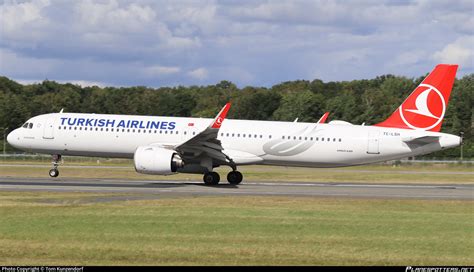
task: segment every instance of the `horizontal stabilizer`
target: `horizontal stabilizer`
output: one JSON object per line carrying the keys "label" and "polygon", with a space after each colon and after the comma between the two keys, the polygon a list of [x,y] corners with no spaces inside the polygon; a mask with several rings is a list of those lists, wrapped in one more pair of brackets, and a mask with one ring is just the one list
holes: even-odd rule
{"label": "horizontal stabilizer", "polygon": [[404,142],[408,144],[412,144],[421,145],[429,144],[431,143],[438,142],[440,138],[440,136],[424,136],[420,137],[407,137],[403,139]]}

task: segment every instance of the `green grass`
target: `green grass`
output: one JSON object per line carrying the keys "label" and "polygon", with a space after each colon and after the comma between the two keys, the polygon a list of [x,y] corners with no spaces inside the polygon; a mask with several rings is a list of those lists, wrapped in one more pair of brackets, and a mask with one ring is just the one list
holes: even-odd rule
{"label": "green grass", "polygon": [[[433,164],[431,165],[404,165],[400,166],[380,165],[374,165],[340,168],[325,169],[269,166],[243,166],[238,168],[244,175],[244,181],[253,182],[259,182],[266,181],[277,182],[281,181],[286,182],[333,182],[342,183],[346,182],[355,183],[359,182],[366,183],[427,183],[450,184],[474,184],[474,170],[472,166],[468,167],[461,165],[443,165]],[[95,164],[64,164],[68,167],[60,167],[60,177],[65,178],[122,178],[140,180],[168,180],[201,181],[201,175],[183,174],[168,176],[145,175],[136,173],[129,161],[128,164],[117,165],[99,164],[108,168],[84,168],[80,165],[93,166]],[[48,177],[48,171],[51,167],[49,163],[45,162],[40,164],[32,164],[28,166],[23,166],[13,162],[12,166],[3,166],[0,162],[0,176],[23,177]],[[230,167],[220,167],[215,170],[221,174],[221,179],[224,181]]]}
{"label": "green grass", "polygon": [[0,264],[5,265],[349,265],[472,265],[474,261],[474,226],[472,201],[398,200],[268,197],[192,197],[170,198],[163,194],[163,199],[136,201],[114,201],[96,204],[95,199],[113,197],[117,194],[77,193],[50,193],[0,192]]}

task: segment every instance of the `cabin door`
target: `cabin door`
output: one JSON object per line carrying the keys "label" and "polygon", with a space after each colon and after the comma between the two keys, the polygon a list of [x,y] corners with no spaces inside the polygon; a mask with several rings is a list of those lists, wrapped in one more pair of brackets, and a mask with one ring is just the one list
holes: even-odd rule
{"label": "cabin door", "polygon": [[379,131],[369,131],[368,136],[368,140],[367,153],[370,154],[380,154],[379,149]]}

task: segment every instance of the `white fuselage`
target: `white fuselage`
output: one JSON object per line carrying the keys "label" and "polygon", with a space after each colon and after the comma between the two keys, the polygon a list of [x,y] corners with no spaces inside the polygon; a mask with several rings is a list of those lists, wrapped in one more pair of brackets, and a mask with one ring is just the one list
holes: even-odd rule
{"label": "white fuselage", "polygon": [[[219,130],[218,137],[222,144],[223,152],[233,159],[237,165],[248,164],[259,164],[314,167],[331,167],[357,165],[396,159],[424,154],[459,145],[461,140],[458,136],[442,133],[415,130],[368,126],[353,125],[343,122],[324,124],[289,122],[239,120],[226,119]],[[27,122],[33,124],[30,128],[18,128],[9,134],[8,141],[12,146],[30,152],[65,155],[131,158],[139,146],[154,145],[178,145],[205,129],[213,119],[201,118],[162,117],[96,114],[62,113],[53,113],[33,117]],[[415,138],[425,136],[439,136],[439,141],[418,146],[407,144],[407,139]]]}

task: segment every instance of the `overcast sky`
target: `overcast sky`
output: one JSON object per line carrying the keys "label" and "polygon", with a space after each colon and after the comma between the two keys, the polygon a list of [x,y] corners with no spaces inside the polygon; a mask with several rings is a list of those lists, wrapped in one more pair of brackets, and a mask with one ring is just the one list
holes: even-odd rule
{"label": "overcast sky", "polygon": [[333,81],[372,78],[379,75],[388,74],[417,77],[429,72],[438,63],[456,63],[461,66],[457,77],[474,72],[474,0],[381,1],[245,1],[241,0],[219,1],[157,1],[153,0],[133,1],[106,0],[86,1],[40,0],[36,1],[0,1],[0,74],[23,83],[37,82],[46,79],[87,85],[96,84],[100,86],[131,86],[142,85],[152,87],[184,85],[201,85],[214,84],[222,80],[229,80],[241,87],[249,85],[269,87],[280,82],[299,79]]}

